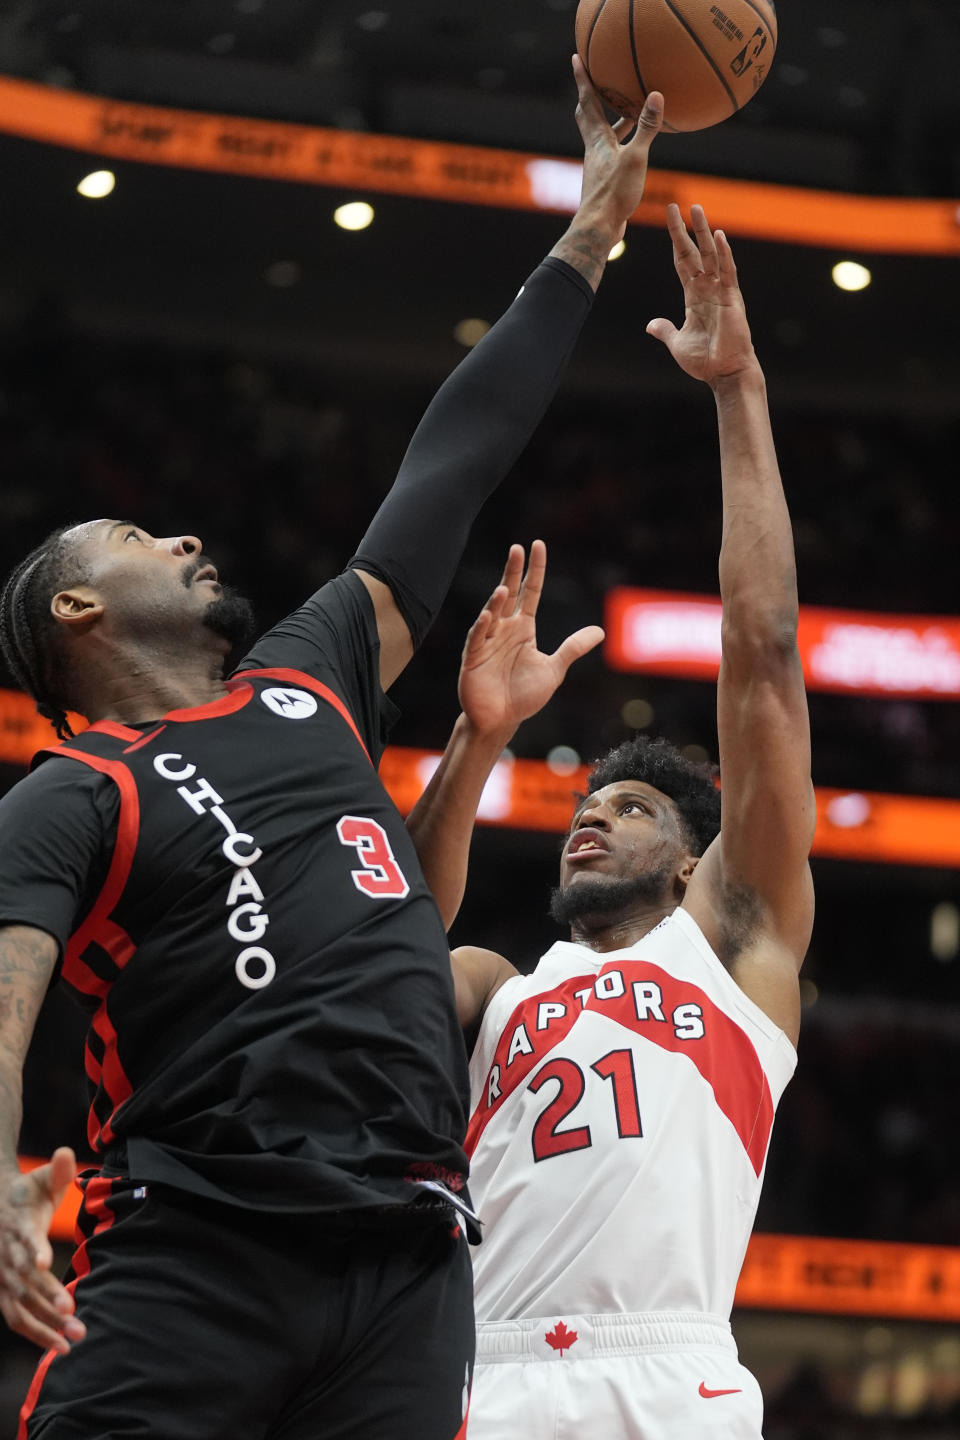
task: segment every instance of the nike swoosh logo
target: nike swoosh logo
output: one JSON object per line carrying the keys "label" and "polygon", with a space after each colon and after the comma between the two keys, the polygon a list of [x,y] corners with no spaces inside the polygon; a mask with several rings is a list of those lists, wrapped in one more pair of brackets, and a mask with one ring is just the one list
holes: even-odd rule
{"label": "nike swoosh logo", "polygon": [[742,1393],[741,1389],[708,1389],[705,1382],[701,1382],[699,1388],[699,1395],[703,1398],[709,1399],[731,1394]]}

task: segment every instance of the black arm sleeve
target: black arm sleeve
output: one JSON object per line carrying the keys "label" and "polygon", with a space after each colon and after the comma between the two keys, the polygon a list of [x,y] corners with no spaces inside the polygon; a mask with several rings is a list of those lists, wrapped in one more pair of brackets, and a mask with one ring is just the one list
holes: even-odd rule
{"label": "black arm sleeve", "polygon": [[556,391],[594,296],[584,277],[564,262],[550,257],[537,268],[506,313],[452,373],[433,400],[411,440],[393,487],[380,507],[350,564],[375,576],[390,587],[416,646],[420,643],[438,611],[456,571],[471,526],[482,505],[515,463]]}

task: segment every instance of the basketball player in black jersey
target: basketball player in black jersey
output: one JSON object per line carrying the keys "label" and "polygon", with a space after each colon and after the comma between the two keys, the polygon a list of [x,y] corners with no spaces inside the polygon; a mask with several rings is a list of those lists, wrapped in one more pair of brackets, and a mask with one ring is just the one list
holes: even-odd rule
{"label": "basketball player in black jersey", "polygon": [[[21,1414],[20,1440],[140,1436],[188,1440],[451,1440],[463,1431],[473,1352],[470,1262],[459,1227],[471,1227],[462,1147],[469,1090],[443,928],[405,828],[375,773],[391,708],[383,693],[406,665],[444,598],[476,510],[514,462],[554,391],[613,246],[642,196],[649,145],[659,126],[662,97],[651,97],[633,140],[611,127],[579,67],[579,122],[586,150],[582,204],[569,229],[498,324],[440,390],[412,441],[396,481],[345,572],[254,644],[230,679],[221,678],[225,655],[247,635],[249,608],[223,586],[196,535],[155,538],[127,519],[99,519],[55,533],[14,571],[0,599],[0,633],[10,670],[64,737],[0,805],[0,1306],[8,1326],[47,1348]],[[89,1143],[101,1166],[87,1178],[70,1285],[53,1278],[47,1232],[52,1207],[74,1175],[74,1154],[64,1148],[28,1179],[16,1170],[22,1063],[46,987],[58,973],[88,1008]],[[66,712],[81,712],[91,727],[73,739]]]}

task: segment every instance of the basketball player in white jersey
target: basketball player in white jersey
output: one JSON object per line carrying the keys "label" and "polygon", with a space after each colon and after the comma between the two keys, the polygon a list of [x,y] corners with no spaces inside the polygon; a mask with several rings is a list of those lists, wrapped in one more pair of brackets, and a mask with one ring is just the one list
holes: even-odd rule
{"label": "basketball player in white jersey", "polygon": [[[462,1023],[481,1023],[472,1062],[471,1192],[485,1229],[475,1260],[478,1347],[469,1440],[699,1440],[759,1440],[763,1403],[756,1381],[739,1363],[728,1319],[757,1204],[776,1104],[795,1067],[800,1012],[798,974],[813,926],[813,897],[808,858],[814,827],[807,707],[796,637],[798,611],[792,535],[768,418],[764,379],[755,356],[729,244],[693,206],[693,243],[674,205],[667,220],[687,313],[681,330],[660,318],[647,327],[688,374],[712,386],[718,410],[723,508],[720,584],[723,602],[723,657],[717,686],[721,788],[664,742],[628,741],[596,765],[564,846],[552,914],[570,925],[571,940],[556,943],[528,976],[491,951],[463,947],[452,956]],[[440,768],[409,824],[448,925],[462,898],[469,835],[484,780],[515,726],[549,699],[569,663],[602,638],[596,627],[577,633],[551,658],[536,650],[535,616],[546,558],[536,541],[525,581],[521,547],[513,546],[504,577],[468,638],[459,688],[463,710]]]}

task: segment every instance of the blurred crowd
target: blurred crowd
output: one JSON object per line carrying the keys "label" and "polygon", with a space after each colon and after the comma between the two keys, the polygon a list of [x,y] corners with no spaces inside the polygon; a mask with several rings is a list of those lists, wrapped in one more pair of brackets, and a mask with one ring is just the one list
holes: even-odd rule
{"label": "blurred crowd", "polygon": [[[199,534],[222,573],[252,596],[264,622],[274,620],[347,562],[396,469],[429,394],[410,386],[360,388],[342,377],[237,357],[110,343],[73,335],[52,312],[30,314],[29,328],[0,342],[0,462],[4,479],[0,566],[4,570],[49,529],[70,519],[104,515],[133,519],[161,535],[180,530]],[[710,396],[691,394],[628,414],[572,395],[559,399],[512,475],[482,513],[446,610],[428,641],[432,660],[413,668],[397,694],[406,718],[395,738],[413,744],[442,744],[455,709],[454,682],[462,636],[496,578],[509,540],[546,537],[551,561],[542,625],[547,640],[600,617],[607,588],[624,583],[715,593],[720,524],[715,424]],[[774,414],[779,452],[795,526],[802,599],[808,603],[907,612],[951,613],[958,609],[955,550],[960,527],[960,499],[951,477],[960,440],[960,419],[849,418],[785,411]],[[960,796],[960,705],[813,695],[815,779],[817,783]],[[597,657],[580,667],[548,712],[522,732],[519,744],[535,755],[551,743],[568,743],[586,755],[623,734],[620,712],[626,699],[653,691],[658,728],[678,742],[714,749],[712,686],[661,684],[608,672]]]}

